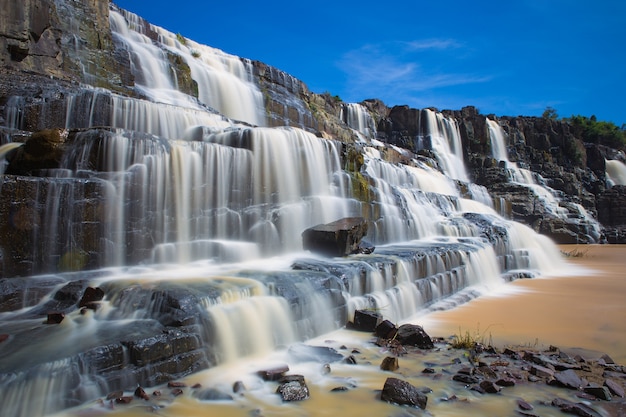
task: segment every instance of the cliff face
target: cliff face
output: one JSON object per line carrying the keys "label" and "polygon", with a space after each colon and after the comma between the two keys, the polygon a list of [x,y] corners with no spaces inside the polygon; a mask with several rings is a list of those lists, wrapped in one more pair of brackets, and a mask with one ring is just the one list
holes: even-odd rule
{"label": "cliff face", "polygon": [[[16,194],[3,200],[14,202],[0,209],[11,219],[18,206],[31,208],[46,204],[38,201],[44,193],[36,183],[45,184],[48,170],[60,168],[62,158],[77,136],[76,130],[100,127],[126,128],[129,120],[152,112],[145,87],[141,89],[131,44],[112,28],[110,13],[120,13],[116,6],[104,0],[73,2],[58,0],[34,0],[18,3],[0,0],[4,12],[0,17],[0,121],[3,143],[29,141],[29,145],[10,154],[7,174],[30,176],[26,186],[20,186],[20,180],[9,180],[3,192]],[[494,199],[496,208],[502,215],[524,223],[562,243],[622,242],[624,220],[619,209],[624,198],[620,187],[607,189],[605,158],[619,158],[617,151],[593,144],[584,143],[565,122],[541,118],[484,116],[471,106],[457,111],[443,111],[444,115],[458,125],[469,181],[486,188]],[[291,126],[344,143],[344,162],[351,178],[354,198],[364,202],[373,195],[367,178],[361,174],[363,145],[375,140],[406,149],[409,155],[386,148],[381,155],[395,163],[411,165],[412,155],[438,165],[429,133],[436,128],[429,119],[430,110],[401,106],[389,107],[377,100],[367,100],[359,104],[369,123],[365,137],[349,118],[349,105],[327,93],[312,93],[303,82],[280,70],[262,63],[236,58],[249,73],[250,79],[262,96],[265,127]],[[206,51],[198,52],[184,39],[175,40],[139,17],[127,15],[136,30],[149,38],[167,63],[177,92],[183,94],[197,107],[219,119],[223,115],[200,100],[203,92],[189,53],[199,58]],[[510,167],[492,156],[493,140],[488,120],[496,121],[503,131],[510,162],[532,172],[537,184],[551,188],[558,199],[555,207],[549,207],[527,186],[511,181]],[[35,262],[24,253],[5,254],[4,267],[6,275],[31,273]],[[34,245],[31,235],[12,248],[26,248]],[[144,132],[164,136],[168,134],[149,126]],[[32,133],[70,127],[73,132]],[[8,219],[1,226],[7,231],[14,226]],[[3,235],[19,240],[21,235],[7,232]],[[607,232],[599,229],[594,219],[601,220]],[[167,119],[171,114],[159,113],[157,119]],[[56,141],[41,140],[53,136]],[[96,137],[105,134],[98,130]]]}

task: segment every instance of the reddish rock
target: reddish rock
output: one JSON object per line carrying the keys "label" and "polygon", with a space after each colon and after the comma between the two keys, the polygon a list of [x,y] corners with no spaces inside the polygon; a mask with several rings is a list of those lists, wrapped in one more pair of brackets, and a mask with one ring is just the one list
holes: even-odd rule
{"label": "reddish rock", "polygon": [[382,362],[379,368],[385,371],[391,371],[391,372],[395,371],[399,369],[398,358],[396,357],[385,357]]}
{"label": "reddish rock", "polygon": [[84,307],[88,308],[93,309],[94,303],[101,301],[104,297],[104,291],[100,288],[87,287],[85,290],[81,299],[79,302],[79,308]]}
{"label": "reddish rock", "polygon": [[149,396],[142,387],[137,387],[134,393],[135,396],[144,400],[149,400],[150,397]]}
{"label": "reddish rock", "polygon": [[57,324],[61,323],[64,319],[66,314],[62,313],[48,313],[47,318],[45,324]]}
{"label": "reddish rock", "polygon": [[132,403],[133,398],[132,396],[123,396],[115,399],[115,402],[118,404],[129,404],[131,401]]}

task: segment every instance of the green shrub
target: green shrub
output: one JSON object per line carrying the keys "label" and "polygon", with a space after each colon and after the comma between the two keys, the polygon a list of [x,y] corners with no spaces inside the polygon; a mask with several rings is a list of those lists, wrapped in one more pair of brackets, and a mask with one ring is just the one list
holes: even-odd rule
{"label": "green shrub", "polygon": [[612,122],[598,121],[595,116],[588,117],[577,115],[566,120],[570,125],[574,134],[579,137],[585,142],[593,143],[603,145],[617,149],[626,149],[626,131],[620,128]]}

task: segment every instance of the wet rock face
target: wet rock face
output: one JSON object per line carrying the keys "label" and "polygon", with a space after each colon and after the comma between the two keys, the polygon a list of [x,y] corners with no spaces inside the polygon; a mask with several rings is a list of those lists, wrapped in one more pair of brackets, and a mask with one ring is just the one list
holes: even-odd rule
{"label": "wet rock face", "polygon": [[598,195],[598,218],[600,222],[608,226],[625,225],[626,223],[626,186],[615,186]]}
{"label": "wet rock face", "polygon": [[29,71],[40,74],[52,75],[56,78],[64,80],[86,81],[88,78],[98,86],[114,89],[120,88],[121,80],[132,81],[130,68],[113,59],[116,47],[113,41],[109,25],[109,0],[97,0],[86,2],[72,2],[71,4],[49,0],[28,0],[17,2],[10,0],[0,0],[0,6],[4,12],[0,18],[0,50],[8,52],[0,55],[0,62],[4,68],[10,71]]}

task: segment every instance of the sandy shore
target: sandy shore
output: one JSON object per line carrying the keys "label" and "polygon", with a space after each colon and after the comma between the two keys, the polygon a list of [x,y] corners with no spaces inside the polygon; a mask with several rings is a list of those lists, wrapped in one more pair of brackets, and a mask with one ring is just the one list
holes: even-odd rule
{"label": "sandy shore", "polygon": [[444,336],[468,332],[472,334],[479,333],[488,339],[492,338],[495,346],[512,345],[524,345],[542,347],[554,345],[563,349],[580,348],[609,354],[617,363],[626,363],[626,245],[561,245],[561,251],[566,252],[579,251],[583,256],[569,258],[568,262],[585,269],[580,275],[547,277],[516,281],[510,284],[516,290],[512,295],[496,296],[484,296],[452,310],[432,313],[426,319],[424,326],[430,334]]}

